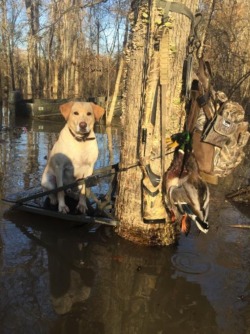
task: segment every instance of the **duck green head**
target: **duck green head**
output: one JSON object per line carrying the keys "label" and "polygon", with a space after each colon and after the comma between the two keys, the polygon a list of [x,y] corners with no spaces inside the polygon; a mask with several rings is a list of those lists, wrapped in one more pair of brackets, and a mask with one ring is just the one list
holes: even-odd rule
{"label": "duck green head", "polygon": [[183,150],[183,151],[190,150],[191,150],[191,136],[189,132],[185,131],[184,132],[173,134],[171,137],[172,142],[176,142],[177,144],[177,148]]}
{"label": "duck green head", "polygon": [[182,132],[171,135],[171,137],[167,137],[166,140],[167,147],[169,148],[186,151],[190,151],[192,150],[191,143],[191,135],[189,132],[185,131],[183,132]]}

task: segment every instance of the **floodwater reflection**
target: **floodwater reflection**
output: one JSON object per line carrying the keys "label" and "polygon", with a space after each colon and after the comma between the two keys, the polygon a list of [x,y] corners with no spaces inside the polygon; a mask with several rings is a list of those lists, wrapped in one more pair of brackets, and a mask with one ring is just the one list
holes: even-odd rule
{"label": "floodwater reflection", "polygon": [[[2,201],[0,212],[0,329],[1,334],[18,333],[122,334],[141,333],[145,334],[172,333],[214,333],[239,334],[248,333],[250,322],[250,245],[249,240],[250,230],[236,229],[229,226],[238,222],[244,224],[249,223],[249,216],[224,200],[224,194],[227,184],[223,184],[219,187],[211,187],[212,195],[210,217],[211,229],[207,235],[201,235],[195,232],[187,237],[181,236],[178,245],[162,248],[151,248],[138,246],[118,237],[112,227],[101,227],[97,225],[79,226],[58,220],[12,210]],[[0,164],[0,186],[1,198],[11,192],[15,192],[38,185],[46,161],[45,157],[63,123],[26,123],[17,126],[26,128],[18,133],[11,131],[0,131],[1,138],[3,142],[0,146],[1,159]],[[98,141],[100,152],[97,168],[119,161],[120,129],[115,126],[109,134],[101,125],[98,135]],[[248,171],[241,169],[241,176]]]}

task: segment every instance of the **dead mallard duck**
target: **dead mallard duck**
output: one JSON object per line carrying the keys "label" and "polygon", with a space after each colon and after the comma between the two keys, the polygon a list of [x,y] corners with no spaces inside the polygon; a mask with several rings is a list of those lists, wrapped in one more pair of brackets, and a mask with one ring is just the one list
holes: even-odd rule
{"label": "dead mallard duck", "polygon": [[206,183],[202,179],[199,174],[199,169],[191,148],[191,137],[188,131],[171,136],[167,141],[169,147],[176,147],[173,160],[171,165],[164,176],[165,196],[165,200],[166,206],[171,216],[171,220],[174,222],[180,222],[182,232],[188,235],[192,222],[195,223],[199,230],[204,233],[208,233],[209,225],[207,220],[209,209],[209,189]]}

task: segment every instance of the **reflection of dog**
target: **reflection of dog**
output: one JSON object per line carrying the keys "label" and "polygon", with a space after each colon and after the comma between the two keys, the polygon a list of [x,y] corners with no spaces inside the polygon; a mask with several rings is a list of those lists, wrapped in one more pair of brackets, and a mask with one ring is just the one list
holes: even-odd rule
{"label": "reflection of dog", "polygon": [[[50,289],[52,305],[56,313],[62,315],[74,310],[75,304],[84,303],[90,296],[91,290],[94,283],[95,273],[91,267],[89,255],[88,241],[84,240],[81,240],[82,235],[78,236],[71,234],[62,232],[54,238],[46,232],[42,236],[44,242],[49,243],[50,247],[48,249],[48,269],[49,273]],[[61,333],[65,331],[58,331]]]}
{"label": "reflection of dog", "polygon": [[[94,165],[98,156],[98,150],[97,143],[93,129],[95,121],[99,119],[104,113],[104,109],[99,106],[92,103],[84,102],[69,102],[60,106],[60,111],[67,122],[61,132],[57,141],[54,145],[49,155],[47,164],[44,171],[41,182],[42,186],[45,190],[51,190],[73,182],[78,179],[90,176],[93,172]],[[65,213],[69,212],[69,208],[65,203],[64,191],[59,191],[57,195],[52,194],[49,196],[51,204],[58,204],[58,208],[59,212]],[[83,213],[86,211],[85,184],[81,188],[77,209]]]}

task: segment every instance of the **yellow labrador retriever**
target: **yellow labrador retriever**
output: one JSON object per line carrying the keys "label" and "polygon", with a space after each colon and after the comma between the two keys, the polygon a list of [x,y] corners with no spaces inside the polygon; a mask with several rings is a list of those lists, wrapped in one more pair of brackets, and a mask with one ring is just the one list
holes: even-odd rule
{"label": "yellow labrador retriever", "polygon": [[[60,111],[65,119],[66,123],[60,134],[49,155],[47,164],[43,173],[41,184],[45,190],[51,190],[71,183],[78,179],[90,176],[93,172],[94,165],[98,156],[98,148],[95,134],[93,129],[95,121],[98,121],[104,113],[104,109],[97,105],[87,102],[69,102],[60,106]],[[65,202],[65,196],[64,191],[59,191],[57,195],[53,194],[49,195],[50,201],[52,205],[58,204],[58,211],[64,213],[68,213],[69,209]],[[86,211],[85,184],[80,189],[79,201],[77,207],[78,210],[83,213]]]}

